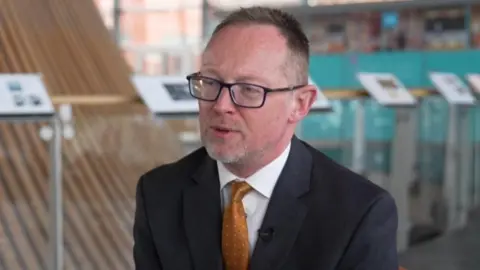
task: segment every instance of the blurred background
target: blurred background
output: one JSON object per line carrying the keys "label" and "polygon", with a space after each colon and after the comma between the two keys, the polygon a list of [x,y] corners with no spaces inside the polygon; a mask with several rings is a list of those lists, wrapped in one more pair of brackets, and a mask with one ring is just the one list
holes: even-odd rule
{"label": "blurred background", "polygon": [[[395,198],[399,211],[398,247],[401,264],[409,270],[480,270],[480,114],[480,106],[460,106],[449,104],[436,90],[428,76],[431,71],[453,72],[466,82],[465,75],[480,72],[480,1],[468,0],[152,0],[0,0],[0,73],[41,73],[55,106],[72,112],[63,122],[71,126],[73,131],[62,142],[62,234],[64,269],[133,269],[132,232],[135,204],[135,186],[141,174],[158,165],[176,160],[200,145],[196,118],[157,119],[153,117],[139,100],[130,79],[131,74],[185,76],[198,68],[200,54],[213,29],[230,10],[255,4],[279,7],[294,14],[302,23],[311,43],[310,76],[331,101],[333,111],[312,113],[300,125],[296,134],[332,158],[388,190]],[[52,232],[50,204],[51,140],[42,132],[49,128],[49,122],[20,123],[0,121],[0,270],[49,269],[53,247],[49,236]],[[356,72],[386,72],[394,74],[419,100],[418,106],[412,109],[384,107],[368,95],[356,78]]]}

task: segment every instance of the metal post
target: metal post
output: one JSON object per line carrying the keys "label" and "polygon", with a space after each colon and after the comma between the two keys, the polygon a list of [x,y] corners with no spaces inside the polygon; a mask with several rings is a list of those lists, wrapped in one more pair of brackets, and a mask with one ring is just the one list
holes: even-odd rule
{"label": "metal post", "polygon": [[206,44],[206,43],[210,36],[212,31],[211,30],[212,26],[211,17],[211,8],[208,0],[202,0],[202,7],[201,5],[202,11],[202,38],[202,44]]}
{"label": "metal post", "polygon": [[337,101],[341,104],[340,133],[339,140],[340,146],[342,153],[342,164],[351,166],[353,161],[352,160],[352,151],[353,143],[349,141],[346,133],[350,130],[347,129],[348,124],[352,124],[348,120],[350,115],[351,101]]}
{"label": "metal post", "polygon": [[[144,73],[143,66],[144,68],[144,58],[145,56],[143,52],[135,52],[135,64],[134,69],[135,73],[139,74]],[[164,62],[166,62],[165,60]],[[163,58],[163,55],[162,56]]]}
{"label": "metal post", "polygon": [[180,31],[180,40],[181,46],[185,46],[186,48],[187,43],[187,39],[186,22],[188,19],[187,17],[186,19],[187,4],[186,6],[183,0],[177,0],[177,3],[178,1],[180,5],[178,13],[178,20]]}
{"label": "metal post", "polygon": [[50,233],[49,237],[50,251],[50,260],[49,269],[54,270],[63,270],[63,219],[62,196],[62,142],[62,134],[61,123],[57,116],[54,116],[51,122],[53,130],[53,137],[50,143],[50,161],[51,165],[50,174],[51,178],[50,185],[50,204],[49,208],[50,220]]}
{"label": "metal post", "polygon": [[365,175],[365,161],[366,157],[365,156],[366,145],[365,122],[365,99],[359,99],[356,108],[355,116],[356,116],[355,120],[355,124],[353,141],[353,145],[352,170],[360,174]]}
{"label": "metal post", "polygon": [[397,205],[399,220],[397,235],[397,247],[400,252],[407,249],[410,229],[411,226],[409,209],[409,188],[410,184],[415,178],[416,153],[417,143],[417,108],[400,108],[396,110],[396,122],[394,139],[392,143],[391,166],[392,167],[389,182],[387,189],[393,196]]}
{"label": "metal post", "polygon": [[443,191],[447,206],[447,217],[446,231],[451,230],[456,228],[458,224],[458,193],[459,189],[458,184],[458,169],[457,162],[459,157],[458,144],[458,105],[450,105],[449,112],[448,133],[447,137],[445,158]]}
{"label": "metal post", "polygon": [[474,195],[473,202],[475,207],[480,206],[480,141],[477,140],[480,136],[478,133],[480,130],[479,126],[478,121],[480,121],[480,108],[477,107],[474,115],[475,121],[473,121],[474,137],[475,138],[474,143],[474,152],[475,150],[474,157],[473,175],[474,183]]}
{"label": "metal post", "polygon": [[112,0],[114,1],[113,8],[113,29],[114,39],[116,43],[116,44],[121,45],[121,15],[122,11],[121,6],[121,0]]}
{"label": "metal post", "polygon": [[191,49],[191,48],[188,47],[186,43],[185,43],[181,45],[185,48],[183,52],[179,54],[179,56],[181,60],[180,74],[181,76],[185,76],[195,70],[195,68],[193,65],[193,59],[195,59],[194,54]]}
{"label": "metal post", "polygon": [[472,143],[472,139],[470,135],[470,120],[468,108],[462,107],[464,108],[460,108],[459,123],[460,140],[459,167],[460,176],[459,181],[459,208],[458,206],[459,216],[458,225],[462,227],[466,226],[468,219],[468,214],[471,207],[472,207],[471,200],[472,176],[472,160],[473,154]]}

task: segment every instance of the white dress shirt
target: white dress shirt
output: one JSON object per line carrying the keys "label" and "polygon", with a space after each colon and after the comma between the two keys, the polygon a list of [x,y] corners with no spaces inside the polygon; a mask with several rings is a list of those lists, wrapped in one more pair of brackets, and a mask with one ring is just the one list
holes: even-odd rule
{"label": "white dress shirt", "polygon": [[288,157],[290,150],[290,143],[281,155],[248,178],[240,178],[231,173],[221,162],[217,162],[218,173],[220,182],[222,205],[222,209],[230,203],[231,193],[231,185],[227,185],[231,182],[237,179],[239,181],[245,181],[254,189],[245,196],[242,201],[246,212],[250,249],[250,253],[252,253],[258,236],[258,230],[262,223],[272,192],[284,166]]}

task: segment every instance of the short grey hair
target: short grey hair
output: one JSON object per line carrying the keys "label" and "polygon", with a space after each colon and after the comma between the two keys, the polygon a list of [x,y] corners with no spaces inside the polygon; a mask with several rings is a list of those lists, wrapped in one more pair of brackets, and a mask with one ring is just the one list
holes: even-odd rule
{"label": "short grey hair", "polygon": [[[277,28],[286,40],[290,55],[286,60],[285,67],[286,75],[289,79],[293,75],[294,84],[308,84],[308,77],[310,50],[310,46],[309,41],[299,21],[292,15],[279,9],[259,6],[246,8],[241,8],[231,13],[225,18],[220,23],[213,31],[212,38],[221,30],[232,25],[241,25],[256,24],[271,25]],[[295,74],[290,74],[292,69]]]}

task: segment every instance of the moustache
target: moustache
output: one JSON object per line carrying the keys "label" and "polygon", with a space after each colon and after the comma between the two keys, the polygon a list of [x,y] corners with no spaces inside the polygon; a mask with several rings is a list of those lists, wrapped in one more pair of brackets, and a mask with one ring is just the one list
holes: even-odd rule
{"label": "moustache", "polygon": [[216,120],[210,120],[208,124],[208,125],[210,128],[223,130],[230,131],[240,131],[240,127],[239,124],[231,122],[232,121]]}

